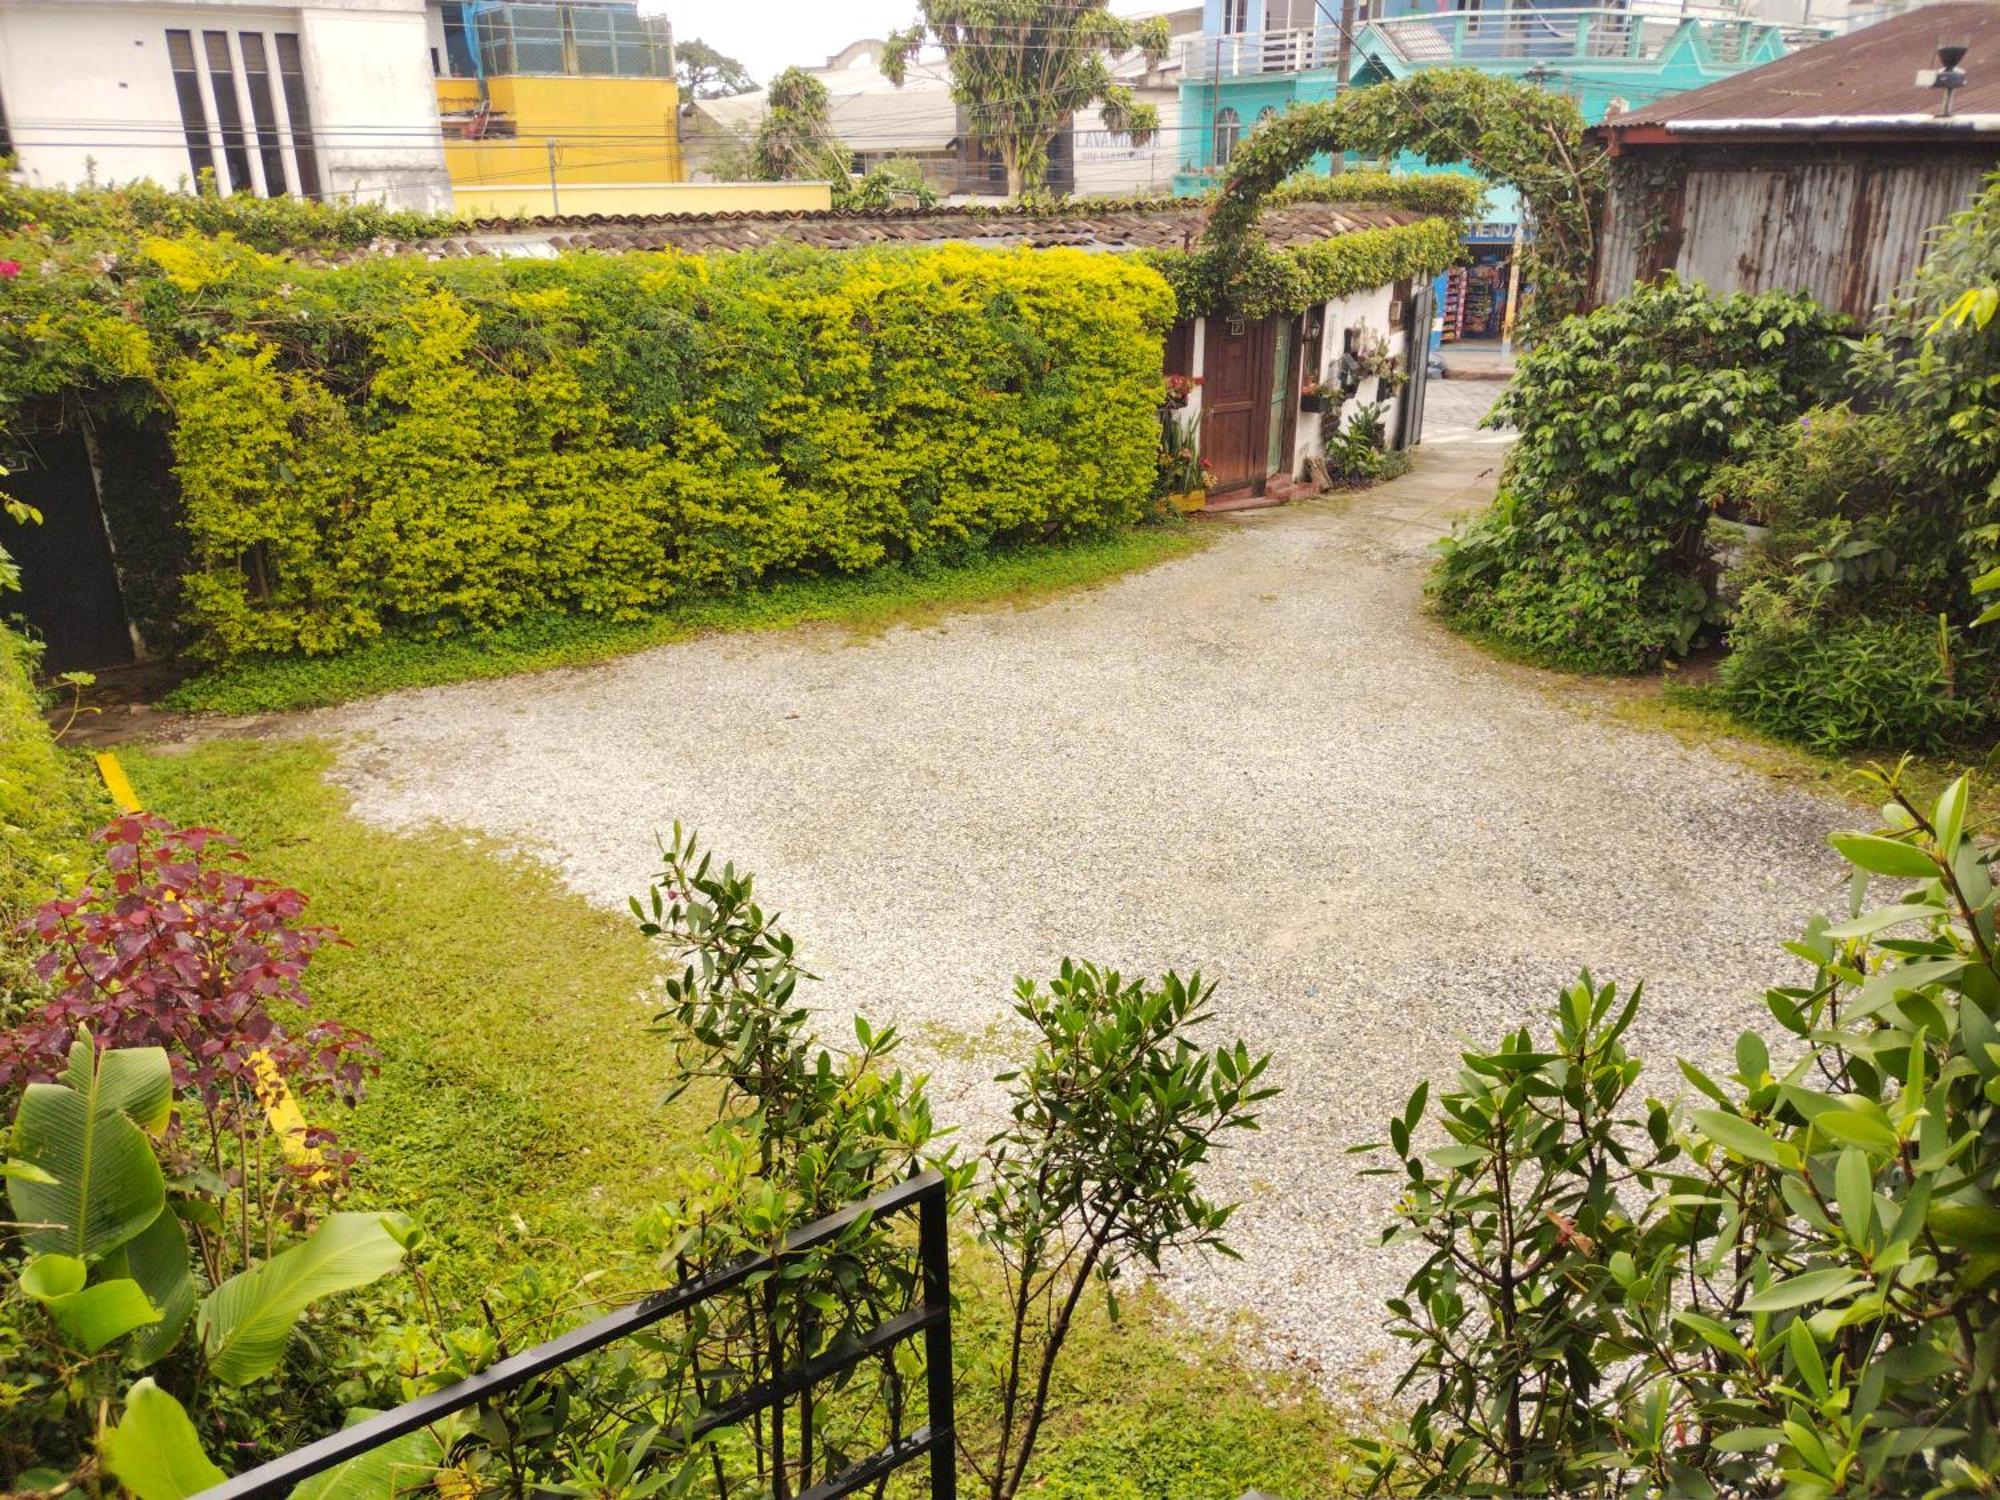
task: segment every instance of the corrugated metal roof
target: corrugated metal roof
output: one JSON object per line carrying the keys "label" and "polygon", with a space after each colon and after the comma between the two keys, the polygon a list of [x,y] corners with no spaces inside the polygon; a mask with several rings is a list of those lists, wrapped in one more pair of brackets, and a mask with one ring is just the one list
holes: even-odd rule
{"label": "corrugated metal roof", "polygon": [[1830,116],[1936,115],[1943,101],[1940,93],[1916,82],[1917,71],[1936,67],[1936,47],[1943,38],[1970,44],[1964,66],[1969,82],[1955,94],[1954,113],[1969,115],[2000,110],[2000,7],[1985,0],[1957,0],[1953,3],[1925,5],[1842,36],[1811,44],[1784,58],[1607,120],[1603,129],[1614,136],[1635,126],[1659,126],[1692,120],[1771,121]]}

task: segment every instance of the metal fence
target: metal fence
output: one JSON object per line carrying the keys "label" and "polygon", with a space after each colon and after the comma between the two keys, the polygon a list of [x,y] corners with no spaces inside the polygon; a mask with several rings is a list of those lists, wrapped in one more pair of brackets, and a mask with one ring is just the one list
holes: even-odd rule
{"label": "metal fence", "polygon": [[790,1233],[776,1254],[751,1255],[672,1287],[520,1354],[499,1361],[479,1374],[375,1416],[203,1492],[198,1500],[238,1500],[283,1496],[298,1484],[409,1433],[524,1386],[551,1371],[739,1287],[790,1257],[832,1242],[861,1221],[913,1210],[917,1214],[922,1301],[861,1337],[775,1374],[704,1413],[693,1425],[693,1437],[752,1419],[869,1360],[889,1356],[898,1345],[921,1336],[925,1344],[926,1423],[911,1433],[892,1430],[888,1444],[793,1498],[797,1500],[833,1500],[874,1484],[902,1465],[928,1456],[931,1500],[956,1500],[946,1183],[936,1171],[928,1171]]}

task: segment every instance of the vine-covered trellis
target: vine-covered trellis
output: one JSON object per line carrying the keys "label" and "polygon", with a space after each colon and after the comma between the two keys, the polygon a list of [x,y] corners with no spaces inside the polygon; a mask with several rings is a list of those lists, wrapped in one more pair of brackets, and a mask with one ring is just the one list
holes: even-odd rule
{"label": "vine-covered trellis", "polygon": [[1205,247],[1226,263],[1255,257],[1260,243],[1253,230],[1267,200],[1285,179],[1320,153],[1356,151],[1365,156],[1418,155],[1432,165],[1465,163],[1486,179],[1516,189],[1533,236],[1523,251],[1523,275],[1536,289],[1524,333],[1551,326],[1587,304],[1596,223],[1607,180],[1606,153],[1584,140],[1584,121],[1573,100],[1535,86],[1465,68],[1445,68],[1352,90],[1327,101],[1297,106],[1257,127],[1238,150],[1209,220]]}

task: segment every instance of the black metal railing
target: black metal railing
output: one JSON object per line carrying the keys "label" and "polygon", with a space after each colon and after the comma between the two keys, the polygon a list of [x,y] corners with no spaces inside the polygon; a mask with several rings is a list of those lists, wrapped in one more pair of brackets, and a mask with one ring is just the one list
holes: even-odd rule
{"label": "black metal railing", "polygon": [[883,1192],[791,1232],[775,1254],[749,1255],[623,1308],[532,1349],[497,1362],[479,1374],[354,1425],[202,1492],[197,1500],[239,1500],[283,1496],[300,1483],[395,1439],[510,1391],[550,1371],[743,1285],[750,1278],[790,1257],[838,1239],[865,1216],[874,1219],[915,1209],[923,1300],[861,1337],[776,1374],[704,1413],[693,1425],[693,1437],[744,1421],[795,1397],[809,1397],[812,1387],[920,1335],[925,1339],[926,1423],[909,1434],[893,1433],[888,1445],[798,1495],[794,1500],[833,1500],[875,1483],[904,1464],[929,1456],[931,1500],[956,1500],[946,1183],[937,1171],[925,1171]]}

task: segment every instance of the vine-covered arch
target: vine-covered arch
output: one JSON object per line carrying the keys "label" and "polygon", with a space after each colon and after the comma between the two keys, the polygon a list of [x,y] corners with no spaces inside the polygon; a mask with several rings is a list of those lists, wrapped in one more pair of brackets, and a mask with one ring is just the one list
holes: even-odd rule
{"label": "vine-covered arch", "polygon": [[1288,177],[1321,153],[1355,151],[1367,157],[1413,153],[1433,165],[1465,163],[1487,180],[1516,189],[1533,235],[1523,254],[1523,273],[1535,287],[1529,329],[1549,326],[1586,305],[1597,217],[1606,181],[1606,153],[1584,141],[1584,120],[1572,99],[1529,84],[1467,68],[1443,68],[1352,90],[1328,101],[1301,105],[1259,125],[1238,147],[1206,228],[1206,245],[1224,259],[1247,253],[1266,198]]}

